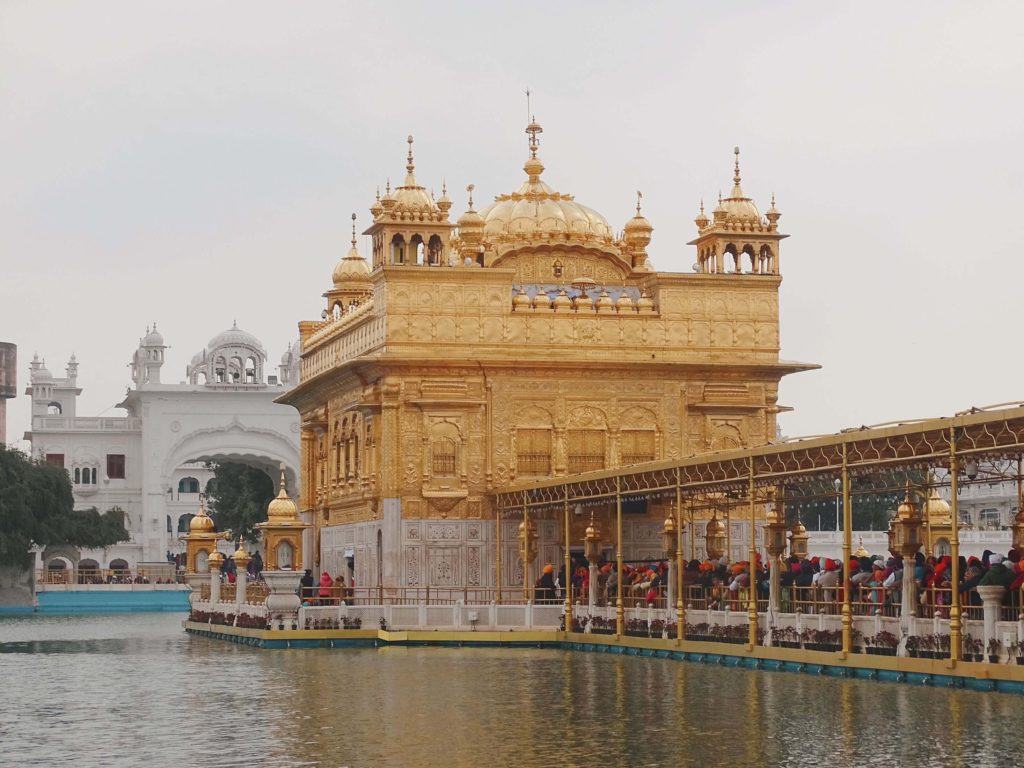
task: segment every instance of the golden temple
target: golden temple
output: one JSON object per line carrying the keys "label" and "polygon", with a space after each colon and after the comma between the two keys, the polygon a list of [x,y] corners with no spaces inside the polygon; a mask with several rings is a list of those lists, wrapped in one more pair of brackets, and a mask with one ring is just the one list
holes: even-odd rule
{"label": "golden temple", "polygon": [[[361,586],[479,586],[532,583],[516,539],[519,521],[499,518],[493,495],[512,484],[682,457],[719,449],[763,445],[775,438],[780,378],[816,366],[779,360],[780,213],[773,202],[764,215],[742,189],[738,148],[735,152],[732,192],[707,216],[700,205],[693,272],[656,272],[647,257],[654,229],[639,206],[617,234],[604,216],[546,183],[539,153],[541,126],[533,119],[527,127],[528,154],[520,187],[476,211],[470,184],[467,210],[454,222],[446,187],[437,199],[416,179],[412,136],[408,137],[405,181],[372,202],[370,263],[358,253],[353,214],[352,247],[335,268],[321,320],[301,322],[301,383],[279,400],[299,409],[302,427],[301,510],[313,524],[312,557],[317,567],[336,572],[347,564]],[[642,500],[632,509],[624,547],[628,558],[659,554],[664,510]],[[559,562],[566,538],[582,540],[583,530],[566,532],[556,517],[540,521],[536,546],[544,561]]]}

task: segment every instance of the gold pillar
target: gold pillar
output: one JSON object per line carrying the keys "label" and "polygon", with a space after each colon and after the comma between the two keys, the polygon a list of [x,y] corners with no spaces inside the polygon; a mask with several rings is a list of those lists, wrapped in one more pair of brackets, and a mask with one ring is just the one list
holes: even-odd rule
{"label": "gold pillar", "polygon": [[496,550],[495,562],[496,594],[496,604],[501,604],[502,600],[502,575],[501,552],[502,545],[501,538],[501,507],[496,505],[496,528],[495,532]]}
{"label": "gold pillar", "polygon": [[677,579],[676,594],[677,598],[676,603],[677,627],[676,639],[678,646],[685,635],[683,585],[683,564],[684,560],[682,548],[683,542],[683,521],[681,504],[682,498],[680,480],[680,471],[677,466],[675,473],[676,477],[676,509],[677,545],[676,562]]}
{"label": "gold pillar", "polygon": [[750,521],[750,544],[748,569],[749,575],[748,592],[749,596],[748,605],[749,634],[748,641],[751,649],[758,645],[758,619],[756,585],[756,567],[757,553],[755,532],[756,528],[755,478],[754,457],[749,457],[749,466],[748,493]]}
{"label": "gold pillar", "polygon": [[949,430],[949,460],[951,491],[951,573],[952,595],[950,611],[950,665],[955,668],[960,655],[961,639],[961,614],[959,582],[960,578],[959,567],[959,532],[958,509],[958,483],[959,461],[956,451],[956,440],[955,427],[951,426]]}
{"label": "gold pillar", "polygon": [[852,650],[852,632],[853,626],[850,564],[852,541],[852,512],[850,496],[850,481],[847,456],[847,444],[843,443],[841,482],[842,486],[843,520],[843,563],[842,567],[843,577],[843,602],[841,618],[842,632],[842,654],[849,654]]}
{"label": "gold pillar", "polygon": [[926,528],[926,540],[925,557],[931,557],[933,553],[933,540],[931,518],[930,491],[933,478],[931,470],[926,471],[926,483],[923,496],[922,509],[925,518]]}
{"label": "gold pillar", "polygon": [[564,557],[565,565],[565,582],[562,586],[565,594],[565,601],[564,605],[565,617],[565,628],[566,632],[572,632],[572,583],[570,545],[570,526],[568,492],[568,486],[566,486],[564,504],[564,541],[565,553]]}
{"label": "gold pillar", "polygon": [[621,491],[621,484],[620,477],[616,475],[616,488],[615,492],[616,510],[616,542],[617,554],[616,558],[617,578],[616,605],[616,636],[621,637],[624,633],[623,581],[623,537]]}

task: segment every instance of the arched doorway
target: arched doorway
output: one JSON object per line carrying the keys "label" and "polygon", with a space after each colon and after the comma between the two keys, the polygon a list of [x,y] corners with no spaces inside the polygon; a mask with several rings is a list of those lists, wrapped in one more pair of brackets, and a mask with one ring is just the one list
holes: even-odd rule
{"label": "arched doorway", "polygon": [[84,559],[79,562],[77,580],[79,584],[83,584],[100,583],[102,580],[99,562],[93,559]]}

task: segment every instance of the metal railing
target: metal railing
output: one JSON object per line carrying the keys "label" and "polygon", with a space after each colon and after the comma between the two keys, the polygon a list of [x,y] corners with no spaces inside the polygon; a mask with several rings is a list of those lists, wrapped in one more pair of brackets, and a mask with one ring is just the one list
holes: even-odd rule
{"label": "metal railing", "polygon": [[183,582],[182,573],[162,568],[152,569],[141,568],[137,569],[48,569],[36,571],[36,583],[41,584],[92,585],[115,584],[170,584]]}

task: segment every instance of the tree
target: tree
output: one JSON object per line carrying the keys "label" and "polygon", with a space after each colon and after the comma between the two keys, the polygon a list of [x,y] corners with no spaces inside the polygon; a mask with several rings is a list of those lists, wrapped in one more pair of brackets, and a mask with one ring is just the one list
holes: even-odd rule
{"label": "tree", "polygon": [[95,508],[75,512],[70,480],[65,470],[28,457],[22,453],[0,445],[0,563],[24,567],[29,566],[31,546],[69,545],[76,547],[103,547],[130,539],[124,524],[124,511],[116,508],[101,514]]}
{"label": "tree", "polygon": [[264,471],[244,464],[226,462],[208,465],[214,470],[214,479],[207,504],[209,512],[219,531],[230,530],[233,538],[243,537],[253,542],[258,536],[256,524],[267,520],[267,506],[274,496],[274,483]]}

